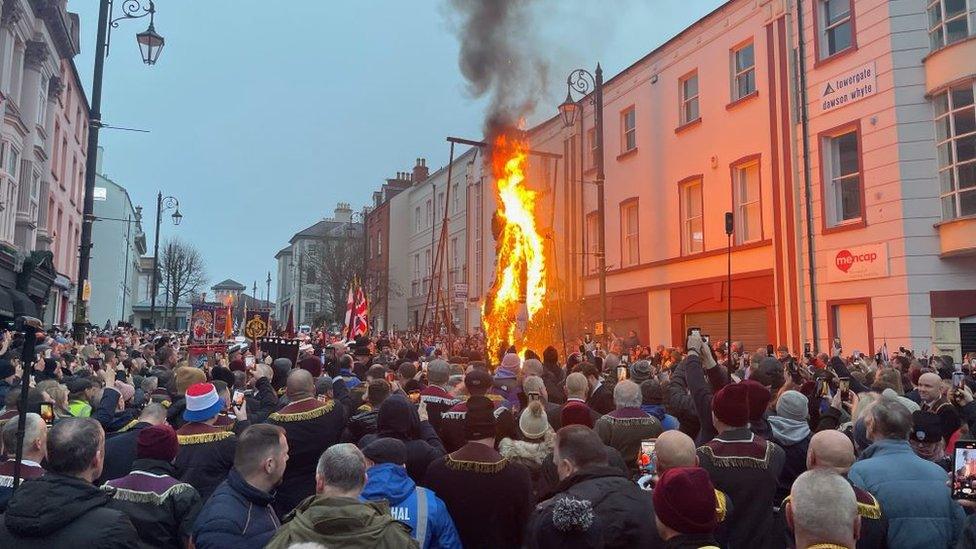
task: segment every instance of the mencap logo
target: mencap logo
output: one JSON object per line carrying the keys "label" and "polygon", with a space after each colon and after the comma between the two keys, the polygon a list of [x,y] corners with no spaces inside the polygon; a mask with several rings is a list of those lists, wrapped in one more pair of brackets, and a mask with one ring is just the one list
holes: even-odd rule
{"label": "mencap logo", "polygon": [[846,274],[854,263],[861,262],[865,262],[869,263],[874,262],[879,255],[875,252],[866,253],[854,255],[849,250],[843,249],[838,252],[835,258],[835,266]]}

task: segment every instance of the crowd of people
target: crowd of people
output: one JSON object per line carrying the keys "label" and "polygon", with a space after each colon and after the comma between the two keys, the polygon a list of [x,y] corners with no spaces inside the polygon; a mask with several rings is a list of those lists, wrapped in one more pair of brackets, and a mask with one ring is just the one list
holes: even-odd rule
{"label": "crowd of people", "polygon": [[954,458],[976,426],[973,357],[917,357],[905,348],[889,356],[845,354],[838,340],[827,353],[793,353],[785,347],[748,352],[740,342],[713,344],[693,329],[680,349],[643,347],[634,332],[599,343],[587,335],[573,349],[503,349],[487,353],[477,337],[441,343],[391,334],[345,342],[321,332],[303,340],[297,360],[266,355],[254,346],[239,343],[203,361],[190,360],[187,335],[121,329],[91,333],[83,345],[56,330],[43,334],[32,356],[24,359],[23,334],[7,331],[0,342],[0,437],[4,458],[0,470],[0,547],[119,547],[274,548],[307,547],[541,548],[608,547],[856,548],[976,547],[976,506],[957,481],[976,476],[976,445]]}

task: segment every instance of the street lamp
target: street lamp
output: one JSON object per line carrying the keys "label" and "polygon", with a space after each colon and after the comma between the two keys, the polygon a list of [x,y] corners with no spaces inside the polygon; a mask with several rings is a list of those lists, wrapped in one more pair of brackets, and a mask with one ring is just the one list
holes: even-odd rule
{"label": "street lamp", "polygon": [[144,7],[141,0],[124,0],[121,4],[122,15],[112,20],[113,0],[99,0],[99,11],[89,121],[88,143],[87,143],[82,225],[79,248],[78,283],[73,329],[73,336],[77,343],[84,343],[88,318],[87,303],[85,299],[85,288],[88,283],[92,242],[92,232],[94,191],[96,175],[96,160],[99,138],[99,130],[102,126],[101,115],[101,103],[104,61],[108,54],[111,28],[118,28],[119,22],[126,19],[137,19],[149,15],[150,23],[146,31],[137,34],[137,42],[142,53],[143,61],[148,65],[155,65],[164,42],[164,38],[155,32],[154,23],[155,6],[152,0],[148,1],[148,7]]}
{"label": "street lamp", "polygon": [[[578,112],[581,126],[580,139],[585,139],[582,131],[583,117],[583,98],[593,91],[594,118],[596,178],[595,182],[597,190],[598,240],[599,250],[597,254],[599,283],[600,315],[603,335],[608,333],[607,318],[606,274],[605,209],[604,199],[605,185],[603,129],[603,74],[599,62],[594,73],[581,69],[572,70],[567,78],[567,98],[559,107],[565,126],[573,127]],[[573,92],[582,95],[579,102],[573,100]]]}
{"label": "street lamp", "polygon": [[158,192],[156,214],[154,243],[153,268],[151,279],[151,292],[150,321],[155,329],[155,317],[156,299],[158,291],[158,269],[159,237],[162,213],[171,209],[176,211],[171,215],[174,226],[180,225],[183,217],[179,210],[179,201],[175,197],[169,196],[164,198],[160,192]]}

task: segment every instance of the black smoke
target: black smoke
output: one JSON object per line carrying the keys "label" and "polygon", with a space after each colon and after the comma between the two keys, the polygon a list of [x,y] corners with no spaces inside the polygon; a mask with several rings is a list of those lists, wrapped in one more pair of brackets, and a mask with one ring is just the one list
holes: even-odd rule
{"label": "black smoke", "polygon": [[488,97],[489,105],[483,129],[486,136],[490,138],[516,128],[520,119],[531,114],[539,100],[544,97],[547,83],[548,65],[542,56],[542,47],[535,41],[536,13],[531,8],[538,0],[450,0],[455,22],[455,30],[460,42],[459,67],[468,84],[469,93],[476,98]]}

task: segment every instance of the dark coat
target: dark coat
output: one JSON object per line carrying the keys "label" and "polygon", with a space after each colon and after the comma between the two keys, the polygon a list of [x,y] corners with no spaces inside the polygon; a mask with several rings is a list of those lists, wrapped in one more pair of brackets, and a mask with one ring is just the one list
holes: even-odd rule
{"label": "dark coat", "polygon": [[121,393],[113,387],[106,387],[98,406],[93,409],[91,417],[100,423],[107,434],[115,433],[123,429],[133,421],[134,417],[134,412],[130,410],[117,411],[118,403],[121,397]]}
{"label": "dark coat", "polygon": [[664,545],[655,528],[653,504],[651,492],[642,490],[617,468],[608,466],[591,466],[583,469],[557,483],[552,495],[537,505],[529,521],[527,546],[538,547],[541,525],[547,520],[551,522],[552,506],[558,498],[568,497],[591,501],[606,548],[655,548]]}
{"label": "dark coat", "polygon": [[604,382],[596,388],[589,396],[586,402],[588,406],[596,412],[601,415],[607,414],[614,410],[613,393],[613,388]]}
{"label": "dark coat", "polygon": [[0,519],[0,547],[27,549],[49,549],[63,547],[75,547],[87,549],[129,548],[138,546],[138,537],[135,529],[124,513],[109,507],[111,496],[85,480],[53,473],[48,473],[38,479],[25,482],[11,498],[6,512]]}
{"label": "dark coat", "polygon": [[237,439],[235,433],[199,423],[187,423],[176,432],[180,446],[175,462],[176,471],[179,479],[192,485],[200,494],[201,498],[205,501],[228,474],[233,465]]}
{"label": "dark coat", "polygon": [[404,442],[407,456],[406,467],[409,476],[415,483],[422,483],[428,466],[432,461],[445,454],[444,446],[428,421],[421,422],[414,406],[404,398],[398,395],[392,395],[381,404],[378,417],[376,434],[367,435],[360,440],[358,445],[361,449],[377,438],[386,437],[398,439]]}
{"label": "dark coat", "polygon": [[218,486],[199,514],[193,529],[193,540],[196,549],[259,549],[264,547],[274,535],[280,526],[280,522],[272,507],[273,495],[255,488],[246,482],[236,470],[231,470],[225,481]]}
{"label": "dark coat", "polygon": [[346,420],[344,407],[333,400],[324,402],[314,398],[309,398],[292,403],[269,416],[268,423],[279,426],[285,430],[289,448],[289,458],[281,484],[278,489],[274,507],[279,516],[283,516],[315,491],[315,471],[320,455],[329,447],[338,443]]}
{"label": "dark coat", "polygon": [[268,378],[261,378],[256,381],[253,394],[248,397],[247,404],[250,419],[252,424],[264,422],[278,407],[278,397]]}
{"label": "dark coat", "polygon": [[105,441],[104,462],[102,474],[96,482],[99,486],[106,481],[123,477],[129,473],[136,458],[136,450],[138,434],[143,429],[152,425],[146,422],[139,422],[127,430],[112,436],[108,436]]}
{"label": "dark coat", "polygon": [[356,413],[350,418],[343,433],[341,438],[343,442],[348,442],[355,443],[365,436],[371,434],[375,434],[377,429],[378,409],[371,408],[369,405],[364,404],[358,408]]}
{"label": "dark coat", "polygon": [[109,481],[102,489],[114,494],[109,506],[126,514],[136,528],[143,547],[181,549],[190,535],[195,517],[201,503],[199,494],[193,487],[174,478],[175,470],[172,464],[160,460],[140,459],[133,462],[133,472],[125,476]]}

